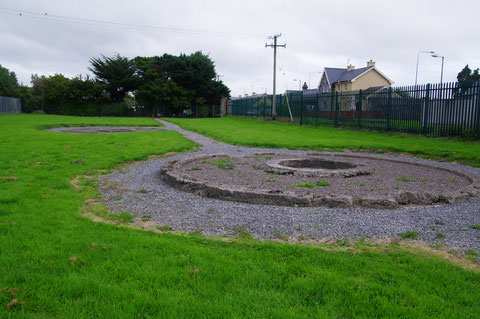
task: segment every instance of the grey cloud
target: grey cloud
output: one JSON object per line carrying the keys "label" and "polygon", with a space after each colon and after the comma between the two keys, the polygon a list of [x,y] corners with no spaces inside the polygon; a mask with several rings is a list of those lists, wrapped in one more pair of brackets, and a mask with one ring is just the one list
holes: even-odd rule
{"label": "grey cloud", "polygon": [[[29,83],[31,73],[46,74],[62,73],[68,76],[88,73],[89,59],[104,54],[108,56],[116,52],[128,57],[188,53],[199,50],[210,54],[222,79],[232,90],[232,95],[263,91],[265,86],[270,93],[272,89],[272,48],[264,48],[267,35],[282,32],[279,43],[287,43],[287,49],[279,49],[279,61],[278,84],[279,90],[298,87],[293,78],[308,82],[309,74],[313,85],[318,83],[319,74],[313,73],[327,67],[345,67],[348,58],[357,67],[364,66],[367,60],[374,59],[379,69],[399,85],[414,84],[416,56],[419,50],[434,50],[445,57],[445,81],[453,81],[466,63],[475,68],[480,66],[480,43],[476,41],[478,25],[476,17],[480,3],[470,0],[453,2],[441,0],[414,1],[410,0],[399,2],[374,0],[364,1],[347,0],[342,2],[324,1],[229,1],[213,0],[141,1],[87,0],[81,1],[37,0],[0,1],[1,7],[81,18],[175,28],[215,31],[219,33],[166,32],[141,28],[106,26],[93,23],[54,22],[41,17],[32,18],[0,13],[0,64],[16,72],[22,82]],[[441,60],[422,54],[418,77],[421,83],[439,81]]]}

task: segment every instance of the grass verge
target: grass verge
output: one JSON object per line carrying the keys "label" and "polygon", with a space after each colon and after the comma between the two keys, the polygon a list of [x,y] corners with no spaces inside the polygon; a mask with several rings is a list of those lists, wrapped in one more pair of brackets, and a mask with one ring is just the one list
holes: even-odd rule
{"label": "grass verge", "polygon": [[480,141],[465,141],[453,138],[436,138],[403,134],[374,132],[363,130],[354,130],[324,126],[302,126],[279,122],[267,122],[259,120],[231,117],[224,118],[186,119],[167,118],[167,120],[182,127],[230,144],[260,147],[294,149],[328,150],[339,151],[347,150],[356,151],[404,153],[418,157],[437,160],[454,161],[473,166],[480,167]]}
{"label": "grass verge", "polygon": [[[94,125],[155,125],[151,119],[82,118],[40,115],[0,115],[0,177],[14,177],[0,181],[0,317],[23,318],[49,318],[216,317],[298,318],[307,317],[366,317],[416,317],[474,318],[480,311],[480,273],[463,269],[437,257],[415,253],[393,247],[386,251],[362,250],[355,251],[319,249],[315,247],[250,240],[224,241],[200,237],[142,231],[106,223],[96,223],[80,214],[87,199],[98,199],[95,177],[77,181],[86,190],[76,191],[75,177],[103,174],[128,161],[145,159],[150,155],[186,151],[194,145],[175,132],[122,133],[116,134],[75,134],[48,132],[37,129],[43,125],[77,124]],[[115,223],[128,224],[132,219],[126,211]],[[169,225],[162,225],[159,230],[170,230]]]}

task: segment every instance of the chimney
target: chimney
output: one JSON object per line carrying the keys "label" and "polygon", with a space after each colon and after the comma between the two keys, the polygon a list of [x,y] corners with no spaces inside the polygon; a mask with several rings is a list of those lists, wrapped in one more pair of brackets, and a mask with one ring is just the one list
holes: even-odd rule
{"label": "chimney", "polygon": [[355,69],[355,68],[356,67],[351,64],[350,63],[347,67],[347,71],[351,71]]}
{"label": "chimney", "polygon": [[308,88],[308,86],[306,82],[305,81],[302,87],[303,90],[307,90]]}
{"label": "chimney", "polygon": [[368,61],[367,62],[367,67],[375,67],[375,62],[372,60]]}

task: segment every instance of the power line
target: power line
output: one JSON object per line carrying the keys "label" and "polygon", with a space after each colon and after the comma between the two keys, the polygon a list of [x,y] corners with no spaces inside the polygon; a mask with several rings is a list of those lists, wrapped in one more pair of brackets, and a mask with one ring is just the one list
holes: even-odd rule
{"label": "power line", "polygon": [[8,12],[4,12],[0,11],[3,14],[16,15],[21,17],[36,18],[40,18],[47,20],[61,22],[66,22],[93,25],[97,25],[119,27],[147,29],[165,32],[187,33],[196,34],[205,34],[229,36],[235,35],[239,36],[258,37],[261,35],[255,34],[239,33],[235,32],[217,31],[210,30],[192,29],[171,27],[167,27],[147,25],[122,23],[111,21],[91,19],[71,17],[31,11],[21,10],[3,7],[0,7],[0,9]]}
{"label": "power line", "polygon": [[232,72],[236,71],[240,69],[244,69],[248,66],[255,65],[267,58],[267,54],[261,49],[262,50],[253,55],[248,59],[235,66],[234,66],[226,71],[227,72]]}
{"label": "power line", "polygon": [[286,89],[288,92],[288,85],[287,81],[286,72],[280,53],[278,53],[278,57],[280,61],[280,66],[279,70],[282,71],[282,74],[284,78]]}
{"label": "power line", "polygon": [[289,112],[290,118],[292,123],[294,122],[289,100],[288,97],[287,90],[288,92],[288,85],[287,81],[286,72],[284,66],[283,61],[281,57],[280,52],[278,55],[280,62],[281,67],[280,70],[282,70],[283,75],[286,89],[285,96],[286,101]]}

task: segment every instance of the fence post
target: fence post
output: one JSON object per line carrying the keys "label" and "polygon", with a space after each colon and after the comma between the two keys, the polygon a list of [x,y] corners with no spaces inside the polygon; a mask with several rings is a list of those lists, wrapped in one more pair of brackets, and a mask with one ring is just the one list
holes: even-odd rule
{"label": "fence post", "polygon": [[476,98],[477,100],[475,101],[476,107],[475,107],[477,114],[476,112],[475,126],[474,130],[476,135],[480,135],[480,83],[477,82],[476,84],[477,88],[477,94]]}
{"label": "fence post", "polygon": [[318,124],[319,114],[319,101],[318,99],[319,95],[320,94],[316,93],[316,118],[315,122],[316,126]]}
{"label": "fence post", "polygon": [[339,108],[338,96],[338,92],[339,91],[335,92],[335,118],[334,123],[336,127],[338,124]]}
{"label": "fence post", "polygon": [[276,98],[276,113],[277,117],[282,117],[283,113],[282,100],[282,95],[279,96],[277,93]]}
{"label": "fence post", "polygon": [[387,130],[390,130],[391,111],[392,107],[392,88],[390,87],[388,88],[387,105]]}
{"label": "fence post", "polygon": [[303,125],[303,91],[301,92],[300,103],[300,125]]}
{"label": "fence post", "polygon": [[267,95],[264,95],[263,100],[263,116],[265,120],[266,105],[266,101]]}
{"label": "fence post", "polygon": [[476,135],[480,135],[480,83],[477,82],[475,85],[477,86],[477,94],[475,104],[476,104],[475,109],[476,113],[475,126],[474,131]]}
{"label": "fence post", "polygon": [[426,92],[424,106],[424,110],[423,129],[423,134],[426,135],[428,134],[428,111],[430,96],[430,84],[428,83],[426,87]]}
{"label": "fence post", "polygon": [[361,129],[362,125],[361,121],[362,115],[362,90],[360,89],[359,93],[358,110],[358,125]]}

